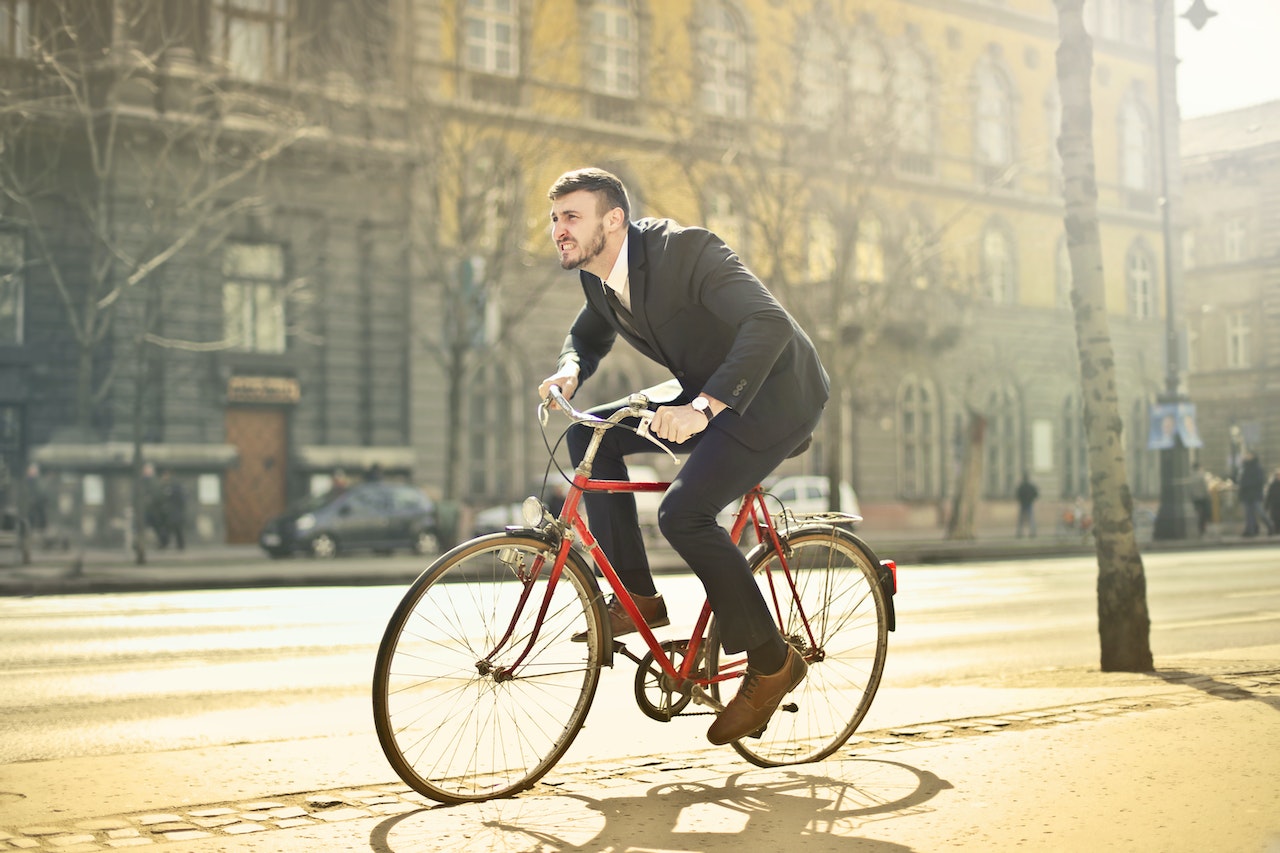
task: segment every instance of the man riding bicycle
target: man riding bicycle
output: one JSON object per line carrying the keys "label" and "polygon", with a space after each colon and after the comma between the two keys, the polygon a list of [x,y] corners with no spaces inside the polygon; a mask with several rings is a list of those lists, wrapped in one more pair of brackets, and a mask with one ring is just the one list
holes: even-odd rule
{"label": "man riding bicycle", "polygon": [[[563,174],[550,188],[552,235],[564,270],[577,269],[586,299],[568,333],[555,372],[538,387],[543,400],[554,383],[569,398],[593,374],[620,334],[637,350],[669,370],[683,390],[671,404],[657,406],[650,432],[688,458],[661,502],[658,519],[661,533],[701,580],[719,625],[725,653],[747,653],[748,667],[741,687],[707,732],[716,745],[738,740],[763,728],[784,697],[803,680],[808,666],[779,632],[742,554],[715,516],[759,482],[811,438],[829,394],[829,381],[812,341],[738,256],[713,232],[663,219],[631,219],[627,189],[616,175],[588,167]],[[633,494],[586,493],[583,497],[593,533],[651,628],[669,624],[666,607],[650,573]],[[627,481],[626,455],[654,450],[646,439],[626,430],[608,430],[596,457],[593,477]],[[569,431],[568,446],[575,466],[583,459],[592,432],[578,424]],[[614,636],[637,630],[617,601],[609,605]],[[611,402],[590,412],[610,415],[620,404]]]}

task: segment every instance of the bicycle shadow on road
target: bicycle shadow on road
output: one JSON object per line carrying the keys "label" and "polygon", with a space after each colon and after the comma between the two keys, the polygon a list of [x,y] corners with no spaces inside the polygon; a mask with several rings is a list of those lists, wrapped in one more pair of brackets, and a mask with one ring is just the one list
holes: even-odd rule
{"label": "bicycle shadow on road", "polygon": [[848,759],[811,767],[745,771],[725,779],[714,768],[680,773],[681,779],[643,787],[633,780],[621,787],[606,777],[593,784],[574,783],[558,794],[534,793],[513,799],[418,811],[381,822],[370,838],[373,853],[425,853],[429,851],[590,851],[665,850],[740,853],[744,850],[782,849],[800,839],[806,851],[906,851],[902,845],[869,839],[858,834],[868,824],[928,810],[931,799],[953,786],[931,773],[901,763],[879,759]]}

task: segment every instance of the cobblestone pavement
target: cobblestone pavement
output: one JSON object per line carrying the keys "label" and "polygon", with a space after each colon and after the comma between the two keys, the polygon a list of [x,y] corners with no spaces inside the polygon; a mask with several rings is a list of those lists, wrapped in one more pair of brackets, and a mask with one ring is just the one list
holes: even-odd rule
{"label": "cobblestone pavement", "polygon": [[[202,839],[277,832],[303,827],[406,814],[438,806],[401,783],[360,788],[279,794],[266,800],[199,804],[161,813],[128,813],[58,824],[0,827],[0,849],[79,853],[161,845],[177,845]],[[1225,700],[1236,702],[1280,697],[1280,667],[1254,671],[1199,674],[1177,672],[1162,674],[1168,682],[1194,688],[1164,695],[1113,699],[1006,714],[856,733],[837,759],[880,757],[924,746],[977,737],[999,738],[1003,733],[1077,725],[1090,721]],[[606,792],[640,784],[648,786],[663,782],[694,784],[716,776],[727,778],[743,773],[744,762],[723,750],[706,750],[650,759],[619,766],[600,763],[558,766],[520,799],[561,794],[598,797]]]}

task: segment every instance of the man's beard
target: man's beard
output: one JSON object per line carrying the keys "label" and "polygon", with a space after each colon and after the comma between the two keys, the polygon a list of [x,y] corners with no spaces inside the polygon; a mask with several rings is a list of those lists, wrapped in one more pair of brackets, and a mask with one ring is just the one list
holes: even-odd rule
{"label": "man's beard", "polygon": [[[592,244],[583,251],[581,257],[574,261],[562,256],[561,264],[563,269],[568,270],[580,268],[603,252],[606,242],[603,224],[601,224],[593,236]],[[582,243],[577,244],[581,249]]]}

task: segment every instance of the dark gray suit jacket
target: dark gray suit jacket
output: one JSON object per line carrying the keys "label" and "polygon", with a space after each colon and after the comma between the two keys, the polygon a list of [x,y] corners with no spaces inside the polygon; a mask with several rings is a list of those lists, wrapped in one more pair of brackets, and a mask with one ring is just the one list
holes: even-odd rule
{"label": "dark gray suit jacket", "polygon": [[602,281],[591,273],[579,272],[586,300],[565,341],[560,360],[578,362],[580,384],[591,377],[620,334],[643,354],[667,368],[683,387],[682,403],[703,392],[731,407],[711,422],[754,450],[769,447],[818,417],[829,395],[829,380],[811,340],[759,280],[721,239],[703,228],[683,227],[670,220],[642,219],[629,224],[629,282],[634,334],[619,320],[606,297]]}

